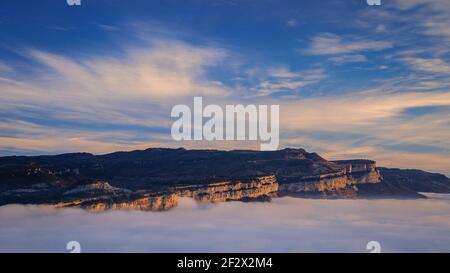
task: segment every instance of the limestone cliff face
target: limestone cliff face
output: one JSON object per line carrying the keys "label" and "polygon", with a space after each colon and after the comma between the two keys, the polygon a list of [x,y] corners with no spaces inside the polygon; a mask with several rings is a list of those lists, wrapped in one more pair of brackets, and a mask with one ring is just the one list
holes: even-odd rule
{"label": "limestone cliff face", "polygon": [[312,193],[335,192],[350,189],[353,191],[357,191],[357,184],[373,183],[377,183],[381,182],[381,176],[376,168],[376,164],[374,161],[362,160],[351,160],[349,161],[336,161],[335,163],[343,166],[343,170],[333,173],[314,176],[299,177],[297,182],[281,184],[279,188],[281,192],[290,193]]}
{"label": "limestone cliff face", "polygon": [[178,195],[174,194],[162,194],[160,195],[147,195],[137,198],[130,198],[126,196],[115,198],[111,198],[106,196],[95,198],[81,198],[69,201],[56,203],[52,206],[59,208],[68,207],[78,207],[94,212],[99,212],[109,210],[123,210],[130,209],[134,210],[157,211],[167,210],[177,206]]}
{"label": "limestone cliff face", "polygon": [[378,183],[380,183],[382,179],[382,178],[378,170],[374,169],[367,172],[351,173],[349,176],[349,178],[354,180],[356,185],[357,184]]}
{"label": "limestone cliff face", "polygon": [[[130,191],[121,191],[121,189],[111,187],[107,182],[103,182],[95,181],[94,183],[77,187],[70,191],[66,192],[66,196],[73,194],[84,194],[81,196],[76,196],[69,201],[61,202],[54,204],[55,207],[78,207],[86,209],[93,212],[100,212],[108,210],[121,210],[128,209],[150,211],[158,211],[167,210],[177,206],[179,197],[190,197],[201,202],[221,202],[234,200],[251,199],[270,195],[278,192],[278,185],[275,176],[262,176],[246,181],[223,182],[204,185],[199,185],[180,187],[175,187],[163,193],[158,194],[150,193],[130,193]],[[123,196],[118,194],[123,192]],[[93,190],[95,194],[93,198]]]}
{"label": "limestone cliff face", "polygon": [[232,200],[239,200],[245,198],[257,198],[266,195],[270,195],[279,191],[279,186],[276,180],[275,176],[263,176],[252,179],[254,180],[243,182],[244,181],[215,183],[207,186],[190,186],[176,189],[177,193],[181,196],[191,197],[202,202],[220,202]]}
{"label": "limestone cliff face", "polygon": [[146,196],[136,199],[128,201],[118,202],[111,201],[99,202],[95,202],[91,204],[82,205],[80,206],[90,211],[97,212],[108,210],[119,210],[130,209],[134,210],[155,211],[161,211],[170,209],[177,206],[178,195],[174,194],[165,194],[158,196]]}
{"label": "limestone cliff face", "polygon": [[54,205],[58,207],[80,207],[95,212],[99,212],[107,210],[118,210],[129,209],[151,211],[167,210],[177,206],[179,197],[189,197],[201,202],[220,202],[236,200],[268,200],[279,192],[284,193],[307,194],[319,194],[338,197],[352,197],[356,195],[358,184],[375,183],[380,182],[381,178],[376,168],[375,162],[369,161],[348,161],[344,162],[336,162],[342,167],[338,172],[308,176],[299,176],[297,182],[279,184],[275,175],[260,176],[250,179],[229,181],[207,184],[172,187],[160,193],[141,191],[133,192],[119,188],[113,187],[107,182],[96,181],[92,183],[76,187],[63,193],[69,200]]}
{"label": "limestone cliff face", "polygon": [[296,192],[296,193],[300,192],[311,193],[316,192],[333,191],[343,189],[348,187],[348,186],[353,184],[353,181],[350,181],[349,177],[345,176],[321,178],[318,177],[316,181],[303,181],[301,182],[284,184],[280,185],[280,191],[283,192]]}

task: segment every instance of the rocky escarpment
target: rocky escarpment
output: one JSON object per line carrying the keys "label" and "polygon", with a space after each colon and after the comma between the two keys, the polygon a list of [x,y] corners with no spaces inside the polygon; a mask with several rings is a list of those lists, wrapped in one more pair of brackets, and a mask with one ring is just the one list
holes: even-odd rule
{"label": "rocky escarpment", "polygon": [[58,206],[75,206],[100,211],[106,209],[121,209],[164,210],[176,206],[179,197],[190,197],[203,202],[217,202],[233,200],[268,200],[272,197],[281,194],[330,198],[381,197],[417,198],[422,197],[418,191],[450,192],[450,181],[446,176],[416,170],[378,169],[374,161],[360,160],[329,161],[314,153],[309,153],[302,149],[287,149],[276,151],[229,151],[170,149],[157,148],[140,151],[119,152],[104,155],[95,155],[84,153],[66,154],[53,156],[11,157],[0,157],[0,205],[15,203],[28,204],[54,204]]}
{"label": "rocky escarpment", "polygon": [[302,176],[297,178],[298,181],[286,183],[280,185],[280,192],[290,194],[318,195],[326,197],[334,196],[345,197],[357,197],[358,193],[358,185],[369,183],[380,183],[382,179],[376,167],[376,163],[374,161],[366,160],[349,160],[345,161],[334,161],[337,165],[341,166],[341,170],[331,173],[308,176]]}
{"label": "rocky escarpment", "polygon": [[[227,151],[205,150],[165,149],[158,148],[141,151],[121,152],[98,156],[84,153],[68,154],[53,156],[13,157],[0,157],[0,204],[19,203],[31,203],[36,204],[58,202],[62,199],[69,200],[78,198],[77,194],[86,197],[112,197],[125,196],[131,200],[136,198],[133,193],[140,192],[149,193],[174,192],[174,188],[189,188],[194,198],[201,200],[233,200],[241,198],[249,199],[262,194],[277,190],[277,186],[269,183],[268,186],[256,187],[233,183],[237,181],[247,181],[261,177],[274,176],[278,181],[287,182],[300,177],[336,172],[342,169],[339,165],[326,160],[315,153],[309,153],[302,149],[286,149],[278,151]],[[222,187],[235,187],[239,190],[216,191],[215,195],[199,190],[206,187],[210,190]],[[91,185],[97,181],[103,181],[108,183],[106,187]],[[216,183],[231,183],[225,186]]]}
{"label": "rocky escarpment", "polygon": [[379,168],[380,173],[381,173],[386,181],[393,186],[407,188],[413,191],[420,192],[448,193],[450,193],[450,179],[444,175],[438,173],[434,173],[426,172],[421,170],[409,169],[385,168]]}
{"label": "rocky escarpment", "polygon": [[139,197],[131,198],[127,197],[129,196],[114,197],[90,199],[80,199],[76,201],[68,202],[61,202],[54,205],[56,207],[77,207],[86,209],[92,212],[101,212],[107,210],[133,210],[156,211],[161,211],[170,209],[177,206],[178,195],[174,194],[167,194],[155,195],[145,194]]}
{"label": "rocky escarpment", "polygon": [[378,168],[383,178],[382,183],[375,185],[361,185],[359,188],[360,195],[364,197],[374,197],[381,198],[379,197],[402,198],[425,198],[425,196],[420,193],[450,193],[450,179],[444,175],[437,173],[432,173],[414,169]]}
{"label": "rocky escarpment", "polygon": [[202,202],[219,202],[235,200],[249,200],[253,199],[258,200],[264,200],[269,198],[280,190],[275,176],[263,176],[261,177],[257,177],[248,181],[240,181],[216,183],[205,186],[191,186],[174,188],[175,190],[180,196],[191,197]]}
{"label": "rocky escarpment", "polygon": [[231,181],[215,183],[207,185],[195,185],[174,187],[169,189],[163,193],[152,193],[141,190],[133,193],[129,190],[111,187],[107,182],[96,181],[90,184],[75,187],[75,188],[64,193],[62,200],[52,202],[55,207],[78,207],[86,209],[93,212],[98,212],[107,210],[126,209],[153,211],[158,211],[167,210],[177,206],[179,197],[190,197],[201,202],[205,202],[244,201],[265,201],[270,200],[271,196],[278,192],[278,185],[275,176],[265,176],[243,181]]}

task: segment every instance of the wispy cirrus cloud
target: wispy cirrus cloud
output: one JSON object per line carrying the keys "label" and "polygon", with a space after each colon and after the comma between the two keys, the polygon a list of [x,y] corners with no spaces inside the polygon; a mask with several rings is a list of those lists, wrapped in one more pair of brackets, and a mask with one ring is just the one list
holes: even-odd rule
{"label": "wispy cirrus cloud", "polygon": [[0,73],[8,72],[12,72],[13,70],[13,68],[8,65],[4,63],[0,62]]}
{"label": "wispy cirrus cloud", "polygon": [[72,58],[67,56],[31,49],[23,55],[36,65],[32,75],[20,71],[8,77],[0,78],[0,88],[2,92],[0,110],[5,118],[11,115],[33,117],[34,120],[39,119],[57,120],[70,120],[79,124],[92,122],[155,126],[162,123],[157,120],[159,110],[174,99],[197,95],[226,96],[229,90],[218,81],[210,80],[206,75],[208,69],[224,58],[225,52],[219,49],[192,46],[178,41],[156,40],[145,48],[130,48],[125,55],[118,57],[90,56],[86,58]]}
{"label": "wispy cirrus cloud", "polygon": [[402,60],[411,65],[414,69],[425,72],[436,73],[440,73],[449,74],[450,72],[450,64],[443,60],[438,58],[414,58],[411,57],[407,58],[403,58]]}
{"label": "wispy cirrus cloud", "polygon": [[393,43],[386,41],[372,40],[364,39],[356,37],[348,36],[341,36],[331,33],[322,33],[313,37],[308,48],[304,49],[299,49],[299,52],[306,54],[315,55],[328,55],[345,54],[357,52],[372,51],[378,51],[393,47]]}
{"label": "wispy cirrus cloud", "polygon": [[355,55],[345,55],[335,56],[328,59],[338,65],[346,63],[365,62],[367,61],[367,57],[363,55],[357,54],[353,54]]}
{"label": "wispy cirrus cloud", "polygon": [[298,22],[297,21],[296,19],[290,19],[286,21],[287,26],[292,27],[296,26]]}
{"label": "wispy cirrus cloud", "polygon": [[98,24],[98,27],[103,30],[110,31],[118,31],[121,29],[118,27],[113,25],[105,24]]}
{"label": "wispy cirrus cloud", "polygon": [[107,92],[109,96],[142,97],[159,98],[197,94],[220,95],[226,95],[226,90],[222,88],[218,82],[209,81],[205,77],[207,67],[213,66],[224,57],[225,52],[218,49],[196,47],[176,41],[152,40],[147,48],[135,48],[127,49],[126,55],[120,58],[110,57],[96,57],[84,59],[80,58],[76,60],[67,57],[35,50],[29,50],[30,57],[45,67],[50,68],[44,76],[53,87],[63,82],[68,88],[73,87],[77,89],[76,93],[88,92],[92,95],[101,92]]}
{"label": "wispy cirrus cloud", "polygon": [[266,96],[274,94],[278,92],[287,92],[286,95],[291,96],[298,95],[298,92],[301,92],[301,88],[310,85],[318,83],[327,77],[325,70],[320,68],[311,69],[300,71],[295,71],[295,72],[283,67],[277,68],[272,68],[267,71],[268,72],[267,79],[262,80],[259,84],[254,90],[256,91],[258,96]]}
{"label": "wispy cirrus cloud", "polygon": [[[372,158],[378,161],[380,165],[393,167],[420,168],[450,174],[450,152],[449,148],[450,122],[450,94],[441,80],[433,77],[429,79],[412,77],[412,80],[388,79],[372,90],[324,96],[316,96],[283,102],[281,109],[282,125],[284,134],[281,138],[281,143],[287,147],[306,147],[311,150],[317,150],[326,157],[335,159],[355,157],[364,158]],[[422,84],[427,81],[431,83],[426,86]]]}
{"label": "wispy cirrus cloud", "polygon": [[34,49],[28,49],[20,54],[29,61],[31,74],[20,70],[14,71],[5,66],[6,74],[0,78],[0,106],[1,150],[34,150],[49,153],[80,150],[101,153],[119,149],[142,148],[163,145],[171,136],[163,128],[170,128],[170,108],[175,102],[190,99],[196,95],[222,98],[229,95],[229,89],[220,82],[208,76],[209,71],[226,57],[226,51],[220,48],[196,46],[178,40],[166,39],[153,39],[143,46],[125,48],[123,55],[109,56],[91,54],[77,57]]}
{"label": "wispy cirrus cloud", "polygon": [[423,28],[423,33],[430,36],[439,37],[449,41],[450,39],[450,2],[446,0],[395,0],[392,5],[397,9],[410,11],[413,14],[409,16],[409,20]]}

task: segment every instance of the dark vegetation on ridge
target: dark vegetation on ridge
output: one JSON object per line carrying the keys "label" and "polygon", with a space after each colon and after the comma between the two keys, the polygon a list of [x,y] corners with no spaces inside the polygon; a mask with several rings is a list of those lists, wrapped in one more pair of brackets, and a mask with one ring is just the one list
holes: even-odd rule
{"label": "dark vegetation on ridge", "polygon": [[108,180],[113,184],[131,188],[137,188],[167,185],[178,185],[208,183],[233,179],[243,179],[266,175],[297,176],[337,172],[341,167],[335,163],[326,160],[315,153],[309,153],[302,149],[286,149],[278,151],[249,151],[241,150],[229,151],[207,150],[196,150],[157,148],[125,152],[118,152],[102,155],[94,155],[87,153],[75,153],[50,156],[22,156],[0,157],[0,179],[2,188],[11,186],[15,184],[22,185],[42,182],[59,183],[70,183],[93,179]]}

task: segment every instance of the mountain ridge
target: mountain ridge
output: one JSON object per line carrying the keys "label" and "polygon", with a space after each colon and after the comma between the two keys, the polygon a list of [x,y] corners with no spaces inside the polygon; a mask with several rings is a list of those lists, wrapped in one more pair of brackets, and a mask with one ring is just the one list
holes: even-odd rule
{"label": "mountain ridge", "polygon": [[[330,161],[313,152],[308,152],[304,149],[289,148],[273,151],[233,150],[229,151],[213,150],[189,150],[182,148],[150,148],[145,150],[123,151],[99,155],[87,153],[72,153],[56,155],[0,157],[0,204],[20,203],[69,204],[80,206],[88,203],[97,208],[123,207],[127,204],[152,204],[152,209],[163,200],[176,200],[176,198],[156,198],[157,202],[149,201],[148,196],[171,194],[194,197],[198,200],[221,201],[242,199],[251,200],[267,200],[271,197],[286,195],[317,198],[425,198],[418,192],[427,192],[450,193],[450,179],[444,175],[418,171],[382,168],[377,167],[375,161],[366,159],[357,159]],[[224,183],[225,186],[215,187],[214,183]],[[114,205],[112,200],[120,200],[120,205]],[[173,203],[161,207],[173,207]],[[69,192],[78,194],[63,194]]]}

